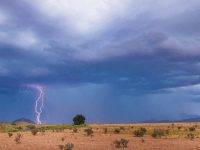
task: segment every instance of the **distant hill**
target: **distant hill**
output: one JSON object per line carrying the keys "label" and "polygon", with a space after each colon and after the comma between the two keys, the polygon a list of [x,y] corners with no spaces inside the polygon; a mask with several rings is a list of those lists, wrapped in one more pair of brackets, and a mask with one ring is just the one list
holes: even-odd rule
{"label": "distant hill", "polygon": [[180,120],[180,122],[200,122],[200,118],[190,118],[186,119]]}
{"label": "distant hill", "polygon": [[29,119],[23,118],[19,118],[21,119],[18,119],[12,122],[14,124],[35,124],[35,122]]}
{"label": "distant hill", "polygon": [[200,117],[197,117],[193,118],[189,118],[178,120],[148,120],[141,122],[144,123],[169,123],[182,122],[200,122]]}

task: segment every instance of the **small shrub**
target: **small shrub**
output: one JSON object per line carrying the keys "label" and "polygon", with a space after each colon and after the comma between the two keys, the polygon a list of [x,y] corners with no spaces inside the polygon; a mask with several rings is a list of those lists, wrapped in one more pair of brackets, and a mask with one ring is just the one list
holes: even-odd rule
{"label": "small shrub", "polygon": [[79,114],[77,115],[73,118],[74,125],[81,125],[85,123],[85,117],[83,115]]}
{"label": "small shrub", "polygon": [[147,129],[143,127],[141,127],[140,130],[145,133],[147,132]]}
{"label": "small shrub", "polygon": [[66,139],[63,137],[62,136],[61,141],[64,141]]}
{"label": "small shrub", "polygon": [[114,133],[117,134],[121,133],[120,132],[120,129],[114,129]]}
{"label": "small shrub", "polygon": [[183,127],[180,126],[178,126],[178,130],[179,130]]}
{"label": "small shrub", "polygon": [[140,129],[134,131],[134,135],[137,137],[143,137],[147,131],[146,128],[141,127]]}
{"label": "small shrub", "polygon": [[17,134],[14,140],[15,140],[16,144],[22,143],[21,142],[22,135],[19,133],[17,133]]}
{"label": "small shrub", "polygon": [[152,135],[152,137],[156,138],[160,138],[165,135],[165,133],[166,131],[162,129],[154,129]]}
{"label": "small shrub", "polygon": [[92,136],[93,135],[93,131],[92,128],[88,128],[83,131],[85,132],[87,136]]}
{"label": "small shrub", "polygon": [[59,149],[62,150],[72,150],[74,148],[74,144],[72,143],[68,143],[64,145],[59,145]]}
{"label": "small shrub", "polygon": [[13,136],[13,133],[9,132],[8,133],[9,138]]}
{"label": "small shrub", "polygon": [[43,128],[39,129],[38,128],[38,132],[40,132],[45,133],[45,129]]}
{"label": "small shrub", "polygon": [[116,140],[113,142],[115,146],[115,148],[127,148],[128,147],[128,143],[129,141],[125,139],[121,138],[123,139],[117,140]]}
{"label": "small shrub", "polygon": [[78,131],[78,129],[77,128],[73,128],[73,133],[77,133]]}
{"label": "small shrub", "polygon": [[146,141],[142,138],[141,137],[141,142],[144,143]]}
{"label": "small shrub", "polygon": [[107,128],[104,128],[103,131],[104,134],[107,134],[108,130]]}
{"label": "small shrub", "polygon": [[22,131],[24,129],[20,126],[15,126],[16,131]]}
{"label": "small shrub", "polygon": [[189,127],[189,131],[191,132],[195,131],[195,127],[193,126],[194,127]]}
{"label": "small shrub", "polygon": [[187,136],[190,140],[193,140],[195,137],[196,136],[192,133],[188,133]]}
{"label": "small shrub", "polygon": [[32,135],[34,135],[34,136],[38,133],[38,129],[36,128],[31,130]]}

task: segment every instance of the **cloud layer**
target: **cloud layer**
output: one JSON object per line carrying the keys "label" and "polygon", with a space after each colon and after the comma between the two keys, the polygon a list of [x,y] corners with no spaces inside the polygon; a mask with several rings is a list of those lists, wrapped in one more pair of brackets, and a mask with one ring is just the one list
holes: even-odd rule
{"label": "cloud layer", "polygon": [[28,84],[40,84],[50,87],[65,86],[69,87],[74,86],[79,86],[83,84],[92,84],[107,85],[118,91],[121,95],[137,96],[143,94],[147,94],[167,92],[176,92],[172,89],[183,87],[195,87],[199,85],[200,77],[199,63],[200,57],[200,4],[199,0],[192,0],[189,2],[185,0],[170,0],[166,1],[150,0],[124,0],[123,2],[119,0],[112,1],[106,0],[59,0],[55,1],[49,0],[40,1],[18,0],[0,0],[0,90],[1,94],[12,94],[21,87]]}

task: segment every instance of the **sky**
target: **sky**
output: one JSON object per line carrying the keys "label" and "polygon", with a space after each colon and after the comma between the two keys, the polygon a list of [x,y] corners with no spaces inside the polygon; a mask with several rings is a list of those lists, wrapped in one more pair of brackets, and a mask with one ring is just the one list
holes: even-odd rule
{"label": "sky", "polygon": [[41,86],[44,91],[44,105],[41,117],[42,123],[71,123],[74,115],[79,114],[84,114],[88,123],[110,123],[135,122],[149,120],[176,120],[200,116],[200,18],[200,0],[194,0],[146,0],[42,0],[0,0],[0,121],[11,121],[22,117],[36,120],[34,108],[38,92],[35,86]]}

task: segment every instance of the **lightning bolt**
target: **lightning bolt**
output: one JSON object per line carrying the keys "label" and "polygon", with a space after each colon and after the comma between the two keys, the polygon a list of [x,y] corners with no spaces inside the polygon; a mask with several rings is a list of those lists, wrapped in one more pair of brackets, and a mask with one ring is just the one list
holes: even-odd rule
{"label": "lightning bolt", "polygon": [[37,95],[35,100],[35,104],[34,111],[36,117],[35,120],[36,124],[42,124],[41,119],[41,114],[43,113],[44,101],[44,96],[45,94],[43,86],[36,84],[24,84],[26,85],[22,85],[26,87],[26,88],[30,88],[33,89],[37,91]]}
{"label": "lightning bolt", "polygon": [[44,91],[43,87],[39,85],[34,85],[36,86],[32,86],[38,91],[38,93],[35,103],[35,107],[36,121],[37,124],[42,124],[40,117],[41,118],[42,111],[43,113],[44,99]]}

